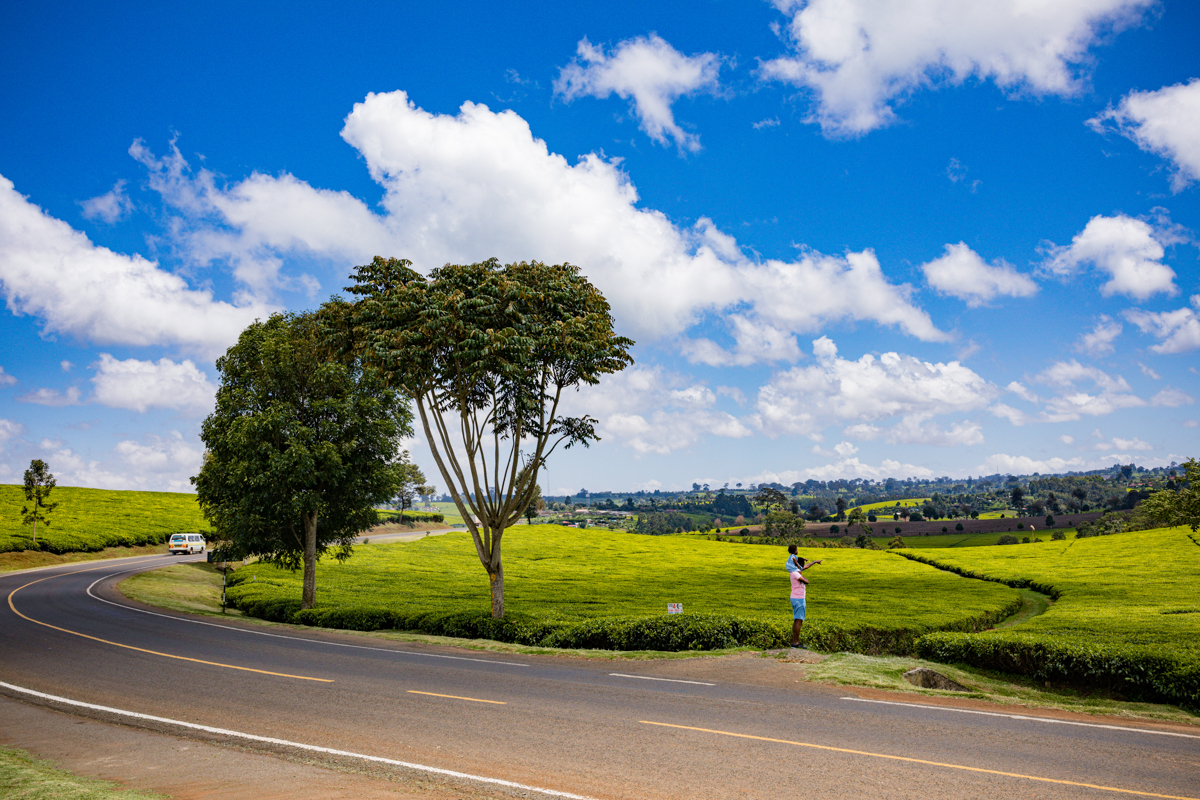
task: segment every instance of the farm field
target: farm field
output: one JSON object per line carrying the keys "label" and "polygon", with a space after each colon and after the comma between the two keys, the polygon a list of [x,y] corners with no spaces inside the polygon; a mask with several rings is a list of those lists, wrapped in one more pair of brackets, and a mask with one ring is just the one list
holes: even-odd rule
{"label": "farm field", "polygon": [[[144,545],[162,543],[169,533],[207,530],[208,524],[201,513],[194,494],[133,491],[116,491],[59,486],[53,490],[49,499],[60,504],[49,516],[50,523],[48,527],[39,524],[37,536],[42,549],[56,553],[97,551],[107,547]],[[32,527],[21,525],[20,509],[26,504],[22,486],[0,484],[0,552],[25,550],[30,546]]]}
{"label": "farm field", "polygon": [[983,577],[1028,585],[1059,596],[1047,612],[1007,629],[967,635],[936,634],[922,643],[921,655],[1053,677],[1059,673],[1092,671],[1096,680],[1128,685],[1179,702],[1190,698],[1191,707],[1200,706],[1200,562],[1200,538],[1185,527],[1132,532],[1092,538],[1004,546],[943,549],[930,552],[909,552],[909,556]]}
{"label": "farm field", "polygon": [[[553,525],[515,526],[505,536],[506,616],[559,628],[602,618],[665,618],[666,603],[683,603],[685,617],[715,615],[753,621],[772,630],[777,644],[790,628],[789,587],[784,568],[786,553],[783,547],[741,546],[702,540],[644,536],[597,529],[582,530]],[[1012,613],[1020,603],[1020,592],[998,584],[971,580],[874,550],[808,550],[809,557],[825,559],[810,574],[810,614],[804,637],[815,646],[885,650],[910,648],[917,635],[942,629],[977,630]],[[317,610],[307,618],[318,624],[329,614],[345,616],[348,609],[378,609],[405,614],[406,619],[427,615],[440,618],[461,613],[489,617],[488,581],[465,531],[408,543],[360,546],[348,562],[321,561],[318,569]],[[298,608],[301,576],[260,563],[239,570],[230,598],[248,613],[284,601]]]}
{"label": "farm field", "polygon": [[901,507],[907,507],[911,508],[918,507],[929,501],[932,498],[926,497],[922,498],[911,498],[898,501],[886,501],[857,506],[848,506],[848,508],[860,507],[864,512],[868,514],[883,508],[895,508],[898,502]]}

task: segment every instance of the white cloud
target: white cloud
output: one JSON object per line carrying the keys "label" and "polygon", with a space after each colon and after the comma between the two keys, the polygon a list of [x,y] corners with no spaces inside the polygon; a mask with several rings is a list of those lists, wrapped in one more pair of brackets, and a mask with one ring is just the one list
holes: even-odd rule
{"label": "white cloud", "polygon": [[767,118],[754,123],[751,126],[756,130],[760,130],[773,127],[776,127],[780,125],[780,120],[777,118]]}
{"label": "white cloud", "polygon": [[1148,349],[1156,353],[1165,354],[1181,353],[1200,348],[1200,316],[1197,312],[1200,308],[1200,295],[1192,295],[1191,300],[1192,308],[1186,307],[1171,312],[1149,312],[1138,309],[1132,309],[1122,312],[1124,317],[1135,325],[1144,333],[1151,334],[1160,340],[1159,344],[1153,345]]}
{"label": "white cloud", "polygon": [[670,137],[680,150],[699,151],[699,137],[683,130],[674,119],[672,104],[680,97],[703,91],[718,91],[721,57],[711,52],[685,56],[656,34],[646,37],[638,37],[620,42],[610,53],[592,44],[585,38],[578,43],[576,59],[561,70],[554,84],[555,93],[569,101],[583,95],[604,99],[613,94],[630,100],[641,127],[655,142],[665,145]]}
{"label": "white cloud", "polygon": [[739,314],[732,314],[725,318],[736,344],[732,351],[727,350],[711,340],[706,338],[684,340],[681,345],[682,352],[691,362],[717,366],[739,365],[745,366],[760,362],[788,361],[792,363],[804,357],[793,333]]}
{"label": "white cloud", "polygon": [[68,360],[61,360],[60,363],[60,367],[62,371],[67,372],[71,370],[74,365]]}
{"label": "white cloud", "polygon": [[817,437],[826,426],[838,423],[866,423],[893,417],[909,417],[916,426],[933,415],[964,412],[986,406],[998,393],[999,389],[959,362],[931,363],[893,352],[885,353],[877,357],[868,353],[855,362],[839,358],[835,344],[825,336],[813,342],[817,364],[807,367],[797,367],[776,374],[758,391],[756,423],[769,435],[796,434]]}
{"label": "white cloud", "polygon": [[11,375],[5,372],[4,368],[0,365],[0,386],[10,386],[18,383],[18,379]]}
{"label": "white cloud", "polygon": [[1121,451],[1145,451],[1154,449],[1153,445],[1143,441],[1136,437],[1129,439],[1125,439],[1115,436],[1112,440],[1112,447]]}
{"label": "white cloud", "polygon": [[1188,82],[1165,87],[1154,91],[1132,92],[1124,97],[1115,109],[1110,107],[1093,119],[1088,120],[1088,126],[1101,133],[1110,127],[1135,142],[1143,150],[1154,153],[1172,162],[1176,170],[1172,177],[1172,189],[1178,193],[1191,181],[1200,180],[1200,78],[1194,78]]}
{"label": "white cloud", "polygon": [[[1073,359],[1056,363],[1032,379],[1037,382],[1052,386],[1060,390],[1061,394],[1046,401],[1046,410],[1040,419],[1053,422],[1078,420],[1083,416],[1097,416],[1109,414],[1120,409],[1145,406],[1148,402],[1134,394],[1129,384],[1120,376],[1113,377],[1095,367],[1085,366]],[[1093,393],[1077,389],[1077,384],[1086,382],[1092,384]]]}
{"label": "white cloud", "polygon": [[1168,239],[1167,233],[1156,235],[1156,230],[1144,221],[1119,214],[1113,217],[1098,215],[1089,220],[1083,231],[1076,235],[1069,246],[1053,247],[1042,267],[1047,273],[1064,277],[1078,273],[1086,263],[1111,276],[1100,288],[1105,297],[1120,293],[1143,301],[1156,293],[1176,294],[1177,289],[1174,283],[1175,272],[1162,262],[1164,250],[1162,239]]}
{"label": "white cloud", "polygon": [[1019,382],[1013,381],[1008,384],[1006,390],[1031,403],[1037,404],[1040,400],[1037,394]]}
{"label": "white cloud", "polygon": [[72,386],[61,392],[57,389],[45,388],[36,389],[15,398],[18,402],[24,402],[53,407],[61,407],[81,404],[81,391],[76,387]]}
{"label": "white cloud", "polygon": [[1200,421],[1194,420],[1187,420],[1182,423],[1183,427],[1188,428],[1195,428],[1200,426]]}
{"label": "white cloud", "polygon": [[981,424],[969,421],[957,421],[948,429],[944,429],[932,422],[926,422],[914,416],[904,418],[887,432],[887,441],[892,444],[921,444],[946,447],[983,444],[984,440]]}
{"label": "white cloud", "polygon": [[1080,68],[1088,64],[1088,50],[1105,31],[1136,21],[1153,0],[1061,0],[1033,3],[1022,0],[993,0],[987,3],[949,0],[773,0],[778,9],[790,17],[785,34],[795,53],[763,64],[762,75],[814,90],[818,105],[812,118],[829,135],[859,135],[896,120],[892,104],[921,88],[960,84],[970,79],[990,80],[1003,89],[1037,95],[1072,95],[1081,85]]}
{"label": "white cloud", "polygon": [[1064,459],[1057,457],[1041,460],[1034,459],[1027,456],[1016,456],[1001,453],[990,456],[975,470],[982,474],[1030,474],[1035,472],[1046,474],[1052,474],[1075,470],[1086,469],[1084,459],[1078,457],[1070,459]]}
{"label": "white cloud", "polygon": [[242,329],[257,317],[266,317],[272,309],[258,303],[240,307],[213,300],[211,292],[190,289],[183,279],[138,256],[125,256],[91,243],[84,234],[49,216],[18,193],[11,182],[0,175],[0,279],[10,312],[41,317],[45,333],[64,333],[94,343],[138,345],[175,345],[207,355],[216,355],[234,342]]}
{"label": "white cloud", "polygon": [[1122,333],[1123,327],[1120,323],[1105,315],[1101,315],[1091,332],[1082,334],[1075,346],[1076,351],[1084,352],[1094,356],[1100,356],[1114,351],[1113,341]]}
{"label": "white cloud", "polygon": [[751,436],[753,432],[738,418],[712,407],[718,396],[706,386],[688,383],[683,376],[669,374],[660,368],[636,365],[607,378],[596,386],[587,386],[565,400],[567,413],[578,413],[582,410],[598,419],[598,432],[603,440],[612,440],[641,454],[664,454],[691,447],[709,436],[740,438]]}
{"label": "white cloud", "polygon": [[883,431],[880,427],[866,423],[860,423],[847,426],[843,429],[843,435],[853,438],[860,441],[871,441],[877,439],[882,435]]}
{"label": "white cloud", "polygon": [[108,193],[81,202],[83,216],[88,219],[99,219],[110,225],[115,223],[133,210],[133,203],[124,191],[126,180],[119,180]]}
{"label": "white cloud", "polygon": [[832,463],[800,470],[772,471],[768,470],[741,479],[744,484],[779,483],[786,485],[807,480],[825,480],[863,478],[877,480],[893,477],[897,478],[912,477],[932,477],[935,473],[927,467],[885,459],[877,466],[861,462],[858,458],[852,457],[838,460]]}
{"label": "white cloud", "polygon": [[854,454],[859,450],[856,446],[849,442],[842,442],[834,447],[834,451],[840,456],[847,457]]}
{"label": "white cloud", "polygon": [[25,433],[26,429],[24,425],[8,419],[0,418],[0,452],[2,452],[8,441],[12,440]]}
{"label": "white cloud", "polygon": [[1068,445],[1073,444],[1075,441],[1074,437],[1064,434],[1059,436],[1059,440]]}
{"label": "white cloud", "polygon": [[1035,418],[1023,411],[1003,403],[996,403],[987,410],[998,418],[1006,419],[1014,426],[1020,427],[1035,421]]}
{"label": "white cloud", "polygon": [[1139,362],[1138,365],[1144,375],[1154,380],[1161,380],[1161,375],[1149,366]]}
{"label": "white cloud", "polygon": [[110,456],[104,461],[88,459],[68,448],[58,451],[47,459],[54,468],[60,484],[110,489],[126,489],[189,492],[193,491],[189,478],[198,473],[203,459],[202,449],[189,443],[178,431],[173,431],[168,437],[146,436],[143,441],[123,440],[114,447]]}
{"label": "white cloud", "polygon": [[945,255],[921,266],[929,284],[941,294],[953,296],[963,300],[972,308],[984,305],[998,296],[1027,297],[1037,294],[1038,286],[1034,281],[1002,261],[990,266],[965,243],[945,244]]}
{"label": "white cloud", "polygon": [[212,410],[216,388],[191,360],[178,363],[164,357],[157,362],[133,359],[119,360],[103,352],[95,367],[98,373],[91,379],[94,386],[94,400],[102,405],[144,412],[151,408],[170,408],[196,413],[205,413]]}
{"label": "white cloud", "polygon": [[1179,407],[1185,405],[1194,403],[1194,398],[1181,390],[1169,388],[1156,393],[1150,400],[1151,405],[1157,407]]}
{"label": "white cloud", "polygon": [[[193,176],[177,152],[157,160],[135,142],[134,154],[152,169],[150,183],[180,215],[181,241],[196,262],[228,257],[246,286],[271,286],[285,251],[363,262],[375,254],[405,256],[422,270],[449,262],[469,263],[492,254],[503,261],[530,260],[577,263],[611,303],[620,329],[641,340],[678,336],[705,315],[739,315],[758,331],[815,332],[842,321],[873,321],[930,342],[949,339],[912,300],[912,286],[890,284],[871,250],[831,257],[805,249],[795,262],[750,260],[736,241],[704,217],[691,227],[679,227],[658,210],[639,208],[637,191],[617,162],[589,153],[572,165],[533,136],[527,122],[512,111],[494,113],[485,106],[465,102],[457,116],[429,114],[413,105],[404,92],[370,95],[349,114],[341,136],[362,154],[373,178],[385,188],[381,216],[345,193],[318,190],[289,175],[276,177],[257,175],[222,190],[206,170]],[[719,346],[699,345],[709,359],[744,360],[755,351],[769,358],[790,354],[784,334],[764,350],[749,348],[722,356]]]}

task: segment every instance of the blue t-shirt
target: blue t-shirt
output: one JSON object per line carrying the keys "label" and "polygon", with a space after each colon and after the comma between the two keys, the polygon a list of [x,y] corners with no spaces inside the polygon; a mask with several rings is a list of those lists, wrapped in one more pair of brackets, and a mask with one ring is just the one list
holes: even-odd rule
{"label": "blue t-shirt", "polygon": [[786,565],[786,570],[789,572],[802,572],[803,570],[798,564],[796,556],[789,556]]}

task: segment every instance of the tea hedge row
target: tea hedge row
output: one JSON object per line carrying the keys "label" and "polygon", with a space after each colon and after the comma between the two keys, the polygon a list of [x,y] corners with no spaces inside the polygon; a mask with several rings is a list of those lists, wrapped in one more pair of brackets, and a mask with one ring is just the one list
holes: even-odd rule
{"label": "tea hedge row", "polygon": [[[59,486],[52,490],[49,500],[59,505],[49,516],[50,526],[37,525],[38,548],[55,553],[99,551],[107,547],[163,543],[171,533],[207,530],[208,525],[199,509],[195,495],[159,492],[116,491]],[[26,503],[21,486],[0,485],[0,552],[32,549],[32,526],[22,525],[20,510]]]}

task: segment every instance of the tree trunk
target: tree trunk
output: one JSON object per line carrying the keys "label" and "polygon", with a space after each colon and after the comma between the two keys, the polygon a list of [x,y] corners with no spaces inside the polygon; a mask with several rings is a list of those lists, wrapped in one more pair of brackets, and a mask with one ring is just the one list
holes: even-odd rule
{"label": "tree trunk", "polygon": [[302,602],[301,609],[309,609],[314,607],[315,603],[317,550],[317,528],[318,512],[314,510],[304,516],[304,556]]}
{"label": "tree trunk", "polygon": [[502,618],[504,614],[504,577],[502,564],[498,561],[494,569],[488,569],[491,591],[492,615],[496,620]]}

